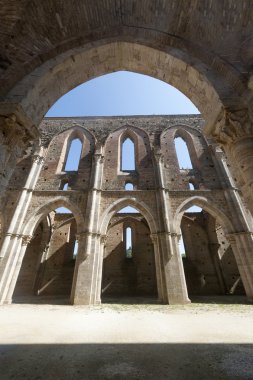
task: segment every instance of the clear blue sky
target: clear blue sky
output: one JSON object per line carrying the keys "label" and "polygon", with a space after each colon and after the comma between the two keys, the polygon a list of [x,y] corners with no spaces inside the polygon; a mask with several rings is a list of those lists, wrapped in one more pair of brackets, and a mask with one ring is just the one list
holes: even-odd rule
{"label": "clear blue sky", "polygon": [[159,80],[147,76],[129,72],[121,71],[96,78],[85,83],[77,87],[63,96],[51,107],[46,116],[94,116],[133,115],[172,114],[185,114],[200,113],[190,100],[175,88]]}

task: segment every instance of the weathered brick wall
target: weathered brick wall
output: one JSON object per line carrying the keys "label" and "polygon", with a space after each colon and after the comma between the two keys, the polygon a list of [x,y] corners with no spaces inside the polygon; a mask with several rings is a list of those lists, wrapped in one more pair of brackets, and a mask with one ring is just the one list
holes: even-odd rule
{"label": "weathered brick wall", "polygon": [[[171,127],[161,135],[161,149],[164,159],[166,186],[171,190],[189,190],[189,181],[194,184],[196,189],[213,189],[220,188],[219,180],[214,168],[214,164],[206,141],[200,129],[179,124],[178,126]],[[174,142],[176,137],[181,137],[186,142],[192,164],[192,169],[185,168],[180,170]]]}
{"label": "weathered brick wall", "polygon": [[73,276],[75,261],[74,254],[74,249],[76,229],[76,224],[72,214],[56,214],[54,221],[54,231],[52,235],[46,261],[44,264],[44,269],[42,278],[41,278],[39,291],[41,295],[63,295],[69,297],[71,290]]}
{"label": "weathered brick wall", "polygon": [[[76,224],[72,214],[56,214],[52,212],[49,217],[54,227],[54,230],[51,236],[51,231],[45,220],[39,224],[34,234],[34,237],[28,246],[26,252],[18,278],[14,293],[14,301],[22,297],[27,297],[36,295],[59,296],[59,295],[69,297],[71,289],[75,262],[73,254],[76,230]],[[45,250],[49,243],[49,248],[45,255]]]}
{"label": "weathered brick wall", "polygon": [[[153,245],[150,236],[150,231],[143,217],[129,214],[117,214],[112,219],[108,232],[103,265],[102,296],[139,296],[146,295],[153,296],[157,294],[157,288]],[[125,228],[130,226],[132,230],[133,249],[132,258],[126,258]]]}
{"label": "weathered brick wall", "polygon": [[230,294],[244,294],[245,292],[238,269],[234,254],[230,244],[226,238],[223,230],[221,226],[216,225],[216,234],[219,245],[220,243],[219,250],[219,254],[221,265],[222,270],[227,289]]}
{"label": "weathered brick wall", "polygon": [[[224,234],[222,227],[218,225],[214,218],[206,212],[196,213],[188,213],[186,212],[182,218],[181,229],[184,242],[186,257],[183,258],[186,279],[189,295],[194,294],[200,295],[221,294],[227,293],[236,294],[245,294],[241,281],[238,269],[232,249]],[[220,281],[217,271],[217,266],[215,266],[215,259],[219,269],[222,278]],[[215,247],[215,252],[210,248]],[[223,286],[220,284],[222,280]]]}
{"label": "weathered brick wall", "polygon": [[[109,135],[106,142],[104,155],[105,155],[104,171],[103,188],[106,190],[121,190],[125,188],[125,183],[129,182],[133,183],[135,189],[142,190],[155,188],[155,180],[150,143],[148,134],[141,129],[130,126],[123,127]],[[125,171],[121,170],[121,145],[128,136],[134,142],[135,148],[135,171]]]}

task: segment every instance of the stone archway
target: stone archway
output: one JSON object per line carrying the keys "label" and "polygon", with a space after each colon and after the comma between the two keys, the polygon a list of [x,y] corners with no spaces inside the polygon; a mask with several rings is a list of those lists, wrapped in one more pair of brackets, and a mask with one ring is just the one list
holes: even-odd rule
{"label": "stone archway", "polygon": [[[115,213],[110,222],[106,236],[106,241],[104,249],[101,295],[102,302],[107,302],[111,299],[115,302],[141,302],[145,300],[147,302],[155,302],[157,297],[157,285],[156,272],[160,272],[156,267],[158,263],[154,255],[154,246],[150,236],[150,229],[144,217],[138,213],[120,213],[120,211]],[[128,230],[131,230],[131,236],[128,236]]]}
{"label": "stone archway", "polygon": [[[249,300],[252,300],[253,296],[253,283],[251,273],[251,268],[248,264],[249,259],[248,255],[251,255],[252,249],[252,239],[251,232],[247,230],[246,226],[241,226],[242,230],[245,227],[245,231],[237,230],[238,226],[235,227],[229,217],[215,205],[212,204],[207,198],[195,196],[184,201],[176,210],[173,223],[176,232],[180,233],[180,226],[183,214],[190,206],[198,206],[209,213],[212,217],[218,221],[224,232],[224,236],[231,245],[232,252],[236,260],[237,265],[246,294]],[[209,248],[212,251],[214,248],[217,252],[218,246]],[[210,252],[211,256],[214,253]]]}
{"label": "stone archway", "polygon": [[[25,261],[25,268],[22,269],[22,278],[20,283],[29,280],[29,284],[25,287],[23,292],[16,292],[18,296],[38,294],[44,286],[40,278],[40,287],[38,284],[38,276],[41,277],[41,268],[46,261],[50,262],[50,270],[48,271],[48,283],[50,283],[54,269],[58,264],[58,275],[62,270],[65,263],[70,262],[73,257],[73,253],[75,237],[82,229],[84,224],[83,220],[83,216],[78,208],[70,201],[62,197],[58,197],[45,204],[41,205],[34,210],[32,214],[27,217],[26,223],[19,236],[15,248],[15,252],[11,248],[7,258],[7,262],[3,276],[1,291],[1,303],[11,303],[13,294],[23,263],[24,255],[30,255]],[[46,239],[46,230],[39,231],[40,227],[45,225],[45,219],[51,212],[60,207],[66,207],[72,212],[71,216],[66,218],[70,220],[66,228],[72,229],[71,233],[63,229],[64,234],[60,229],[64,224],[65,218],[57,223],[59,232],[58,235],[66,235],[62,237],[67,239],[71,242],[68,248],[65,241],[58,246],[57,240],[53,247],[51,241],[53,235],[58,233],[56,228],[55,232],[51,224]],[[70,276],[68,272],[67,274],[71,281],[68,292],[69,298],[72,283],[72,279],[74,275],[74,264]],[[72,220],[76,224],[72,226]],[[13,266],[11,272],[9,266]],[[64,248],[60,246],[64,244]],[[35,240],[33,238],[35,233]]]}

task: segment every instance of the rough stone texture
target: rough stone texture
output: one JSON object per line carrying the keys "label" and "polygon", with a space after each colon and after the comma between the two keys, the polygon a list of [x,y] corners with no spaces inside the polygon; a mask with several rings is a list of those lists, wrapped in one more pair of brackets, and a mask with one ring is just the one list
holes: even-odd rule
{"label": "rough stone texture", "polygon": [[[143,217],[132,215],[117,214],[111,220],[107,235],[107,242],[104,255],[102,287],[102,298],[108,296],[117,296],[121,298],[128,296],[156,296],[157,292],[156,275],[153,245],[150,236],[150,231],[148,226]],[[128,258],[126,254],[126,242],[125,229],[131,226],[133,235],[132,239],[133,241],[132,258]]]}
{"label": "rough stone texture", "polygon": [[[43,146],[31,157],[20,161],[10,181],[5,203],[8,214],[3,227],[4,237],[1,252],[1,302],[11,302],[14,289],[16,293],[26,287],[28,293],[37,292],[42,288],[45,295],[69,295],[72,282],[70,301],[76,304],[95,304],[101,302],[101,288],[107,287],[106,278],[118,277],[120,294],[128,294],[126,283],[137,284],[133,293],[158,294],[158,299],[164,303],[189,303],[186,283],[190,279],[198,283],[193,290],[194,294],[221,294],[242,292],[241,280],[249,299],[253,297],[252,264],[252,238],[251,219],[241,200],[240,193],[235,187],[223,154],[219,149],[215,149],[202,133],[203,121],[199,115],[172,116],[105,117],[91,118],[47,118],[40,126]],[[183,217],[182,229],[186,242],[186,251],[188,258],[195,266],[192,271],[185,259],[186,282],[183,265],[178,246],[182,216],[191,205],[198,205],[206,211],[202,216],[193,216],[191,223],[191,236],[187,235]],[[137,253],[128,269],[122,270],[124,251],[124,225],[131,219],[134,226],[136,237],[134,249]],[[65,164],[71,141],[77,137],[83,142],[78,171],[65,171]],[[122,170],[120,162],[122,142],[129,137],[135,144],[135,170]],[[187,143],[193,167],[189,170],[179,168],[174,141],[180,135]],[[45,222],[57,207],[66,207],[71,211],[70,220],[75,220],[76,230],[66,220],[58,229],[57,218],[69,218],[57,215],[51,231]],[[136,207],[143,222],[132,220],[128,213],[117,226],[113,226],[115,215],[126,206]],[[78,239],[79,247],[74,269],[72,260],[74,236]],[[44,222],[40,235],[48,231],[46,251],[43,236],[32,239],[39,227]],[[29,271],[36,271],[36,264],[38,269],[35,282],[29,276]],[[134,190],[124,190],[127,182],[134,184]],[[195,184],[195,190],[190,190],[189,181]],[[198,240],[191,240],[195,233],[199,234]],[[63,186],[68,181],[68,190],[63,190]],[[150,253],[145,252],[147,244],[150,248]],[[201,241],[206,248],[201,252]],[[145,267],[151,261],[151,268]],[[32,255],[35,250],[37,259]],[[206,284],[203,288],[203,278]],[[189,282],[189,292],[192,288]]]}

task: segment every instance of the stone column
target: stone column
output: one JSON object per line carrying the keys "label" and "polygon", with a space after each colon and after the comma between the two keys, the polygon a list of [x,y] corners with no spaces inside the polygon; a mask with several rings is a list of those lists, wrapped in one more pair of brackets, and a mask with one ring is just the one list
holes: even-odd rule
{"label": "stone column", "polygon": [[42,165],[44,161],[43,152],[43,148],[40,148],[39,154],[33,155],[33,164],[25,185],[22,191],[15,210],[8,230],[5,236],[0,254],[0,257],[4,266],[1,277],[0,282],[0,302],[4,302],[4,298],[8,292],[8,288],[11,282],[13,273],[14,273],[16,262],[16,257],[20,254],[21,244],[20,236],[22,236],[23,225],[32,196],[33,189],[34,189],[41,171]]}
{"label": "stone column", "polygon": [[153,245],[154,249],[155,263],[156,273],[157,285],[158,297],[159,301],[165,304],[168,303],[168,299],[166,283],[165,278],[165,272],[163,266],[163,260],[161,252],[159,248],[158,234],[154,233],[150,235]]}
{"label": "stone column", "polygon": [[158,210],[161,210],[162,217],[160,221],[160,231],[157,232],[160,257],[161,258],[160,263],[161,267],[159,275],[160,275],[163,302],[171,304],[180,304],[189,303],[189,302],[183,266],[178,247],[178,238],[176,234],[171,232],[170,218],[169,199],[168,192],[166,192],[164,184],[163,161],[163,157],[160,151],[159,147],[154,147],[153,154],[154,152],[154,165],[156,170],[158,186],[157,193],[157,206]]}
{"label": "stone column", "polygon": [[104,252],[106,245],[107,236],[105,235],[100,235],[100,244],[98,254],[97,274],[96,275],[96,292],[95,303],[97,304],[101,304],[101,296],[102,282],[103,266]]}
{"label": "stone column", "polygon": [[222,110],[216,121],[215,125],[206,129],[206,133],[215,139],[223,148],[229,160],[231,168],[236,177],[236,172],[238,172],[239,176],[243,180],[243,184],[241,188],[242,193],[252,214],[253,214],[253,112],[245,108],[246,109],[232,110],[228,110],[226,109]]}
{"label": "stone column", "polygon": [[253,232],[237,232],[230,234],[226,235],[226,237],[230,243],[233,250],[235,254],[235,259],[236,259],[239,271],[245,290],[248,299],[253,302],[253,248],[252,250],[253,244]]}
{"label": "stone column", "polygon": [[100,146],[95,153],[94,157],[93,184],[88,197],[84,232],[78,237],[79,245],[81,241],[81,246],[78,246],[78,251],[71,295],[71,302],[75,304],[93,304],[100,303],[100,297],[98,297],[99,290],[98,287],[99,286],[102,274],[101,255],[101,246],[99,230],[99,214],[103,166],[104,159],[102,155],[102,150]]}
{"label": "stone column", "polygon": [[20,239],[19,240],[19,246],[21,242],[21,248],[16,251],[20,253],[19,254],[15,255],[13,264],[15,264],[12,266],[13,272],[9,287],[6,287],[6,292],[8,288],[8,291],[6,297],[4,292],[3,296],[4,302],[5,303],[10,304],[12,303],[12,299],[13,293],[14,292],[18,277],[22,264],[23,260],[27,247],[33,237],[30,235],[21,235]]}
{"label": "stone column", "polygon": [[221,293],[223,294],[227,294],[228,292],[227,286],[224,278],[220,260],[219,256],[219,252],[220,244],[218,243],[209,243],[208,245],[211,258],[218,280],[220,288]]}

